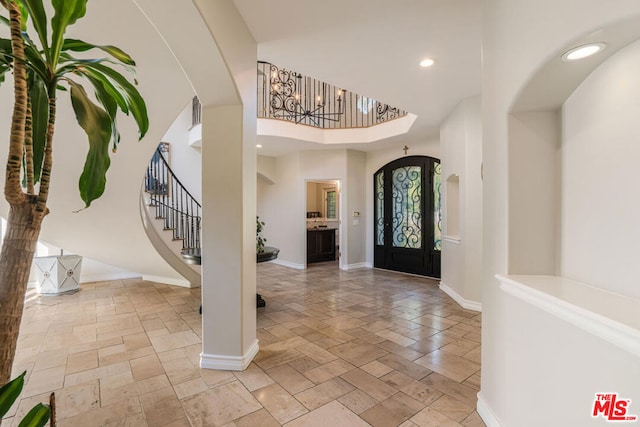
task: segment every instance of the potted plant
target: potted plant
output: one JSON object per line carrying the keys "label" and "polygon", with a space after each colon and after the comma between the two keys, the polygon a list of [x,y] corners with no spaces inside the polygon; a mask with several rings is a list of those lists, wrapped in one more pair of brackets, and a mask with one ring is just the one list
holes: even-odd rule
{"label": "potted plant", "polygon": [[261,235],[265,222],[260,220],[258,216],[256,218],[256,242],[257,262],[259,263],[273,260],[277,258],[279,251],[279,249],[272,247],[268,247],[264,245],[268,240]]}
{"label": "potted plant", "polygon": [[265,221],[260,221],[259,216],[256,216],[256,245],[257,253],[260,254],[265,252],[265,244],[267,240],[262,235],[263,226],[265,225]]}
{"label": "potted plant", "polygon": [[[4,348],[0,363],[0,384],[8,383],[14,357],[29,273],[43,219],[49,211],[47,205],[53,169],[53,141],[56,119],[56,98],[61,89],[69,94],[77,122],[88,135],[89,149],[79,181],[80,194],[87,207],[104,192],[107,170],[110,163],[109,146],[114,152],[121,138],[115,122],[118,110],[132,116],[138,128],[140,140],[147,131],[149,125],[145,103],[135,86],[118,69],[133,71],[135,63],[129,55],[117,47],[95,45],[81,40],[64,38],[66,30],[85,15],[87,0],[51,0],[53,15],[50,21],[43,0],[0,0],[9,17],[0,16],[0,27],[9,26],[10,39],[0,38],[0,83],[4,82],[10,71],[13,76],[14,102],[5,179],[4,194],[10,208],[6,232],[0,256],[0,340]],[[84,53],[81,59],[76,57],[77,53],[96,50],[105,57],[90,59]],[[94,97],[88,94],[83,84],[91,87]]]}

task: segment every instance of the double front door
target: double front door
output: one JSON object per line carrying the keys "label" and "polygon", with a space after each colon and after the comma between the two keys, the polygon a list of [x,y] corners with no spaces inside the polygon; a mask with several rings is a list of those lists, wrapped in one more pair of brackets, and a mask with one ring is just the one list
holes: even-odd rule
{"label": "double front door", "polygon": [[439,159],[424,156],[407,156],[387,164],[374,174],[374,267],[440,278],[441,244],[440,190],[441,181]]}

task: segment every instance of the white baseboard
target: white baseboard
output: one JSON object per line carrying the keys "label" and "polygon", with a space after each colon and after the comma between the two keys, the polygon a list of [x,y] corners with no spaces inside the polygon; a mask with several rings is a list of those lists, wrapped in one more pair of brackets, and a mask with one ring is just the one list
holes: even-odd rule
{"label": "white baseboard", "polygon": [[364,262],[362,262],[360,263],[350,264],[344,265],[340,268],[345,271],[352,270],[366,268],[370,268],[368,263]]}
{"label": "white baseboard", "polygon": [[[93,275],[86,276],[81,274],[79,283],[81,284],[88,283],[110,281],[127,279],[136,278],[141,278],[141,275],[138,273],[124,272],[124,273]],[[27,288],[36,288],[38,284],[38,280],[33,280],[28,282]]]}
{"label": "white baseboard", "polygon": [[177,279],[158,276],[148,275],[143,275],[142,280],[155,282],[158,283],[170,285],[183,287],[190,288],[192,287],[189,281],[182,279]]}
{"label": "white baseboard", "polygon": [[272,263],[286,267],[301,270],[303,270],[307,267],[303,264],[299,264],[286,261],[280,259],[276,259],[276,260],[271,261]]}
{"label": "white baseboard", "polygon": [[461,296],[452,288],[448,286],[443,282],[441,281],[439,285],[439,288],[457,302],[461,306],[465,309],[470,310],[481,312],[482,310],[482,304],[479,302],[467,300]]}
{"label": "white baseboard", "polygon": [[478,414],[483,420],[487,427],[501,427],[502,425],[499,419],[491,409],[483,397],[480,391],[477,396],[478,396],[477,405],[476,409]]}
{"label": "white baseboard", "polygon": [[125,272],[124,273],[108,274],[97,275],[85,276],[81,274],[80,279],[80,283],[102,282],[105,281],[119,280],[135,278],[141,278],[141,275],[139,273]]}
{"label": "white baseboard", "polygon": [[259,349],[257,338],[244,356],[237,356],[217,355],[201,353],[200,356],[200,368],[205,369],[221,370],[242,371],[246,369],[252,361]]}

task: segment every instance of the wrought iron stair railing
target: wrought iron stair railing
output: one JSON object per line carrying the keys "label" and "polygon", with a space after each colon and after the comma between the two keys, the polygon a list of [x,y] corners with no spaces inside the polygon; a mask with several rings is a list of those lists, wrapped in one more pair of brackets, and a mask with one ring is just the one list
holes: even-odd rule
{"label": "wrought iron stair railing", "polygon": [[406,116],[408,112],[376,100],[277,66],[268,62],[258,61],[258,113],[258,118],[265,118],[289,121],[298,124],[304,124],[323,129],[365,128],[377,125],[398,118]]}
{"label": "wrought iron stair railing", "polygon": [[174,240],[182,240],[182,257],[196,251],[199,255],[201,240],[200,234],[201,224],[201,205],[184,186],[176,176],[170,167],[164,155],[168,150],[167,144],[160,144],[155,152],[147,169],[145,180],[145,190],[150,196],[150,206],[154,208],[156,218],[164,220],[164,229],[172,231]]}

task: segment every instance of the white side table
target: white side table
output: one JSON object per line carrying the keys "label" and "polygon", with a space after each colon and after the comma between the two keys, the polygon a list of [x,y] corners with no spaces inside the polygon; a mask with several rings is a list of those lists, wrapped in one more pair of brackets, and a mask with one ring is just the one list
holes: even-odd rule
{"label": "white side table", "polygon": [[62,255],[60,256],[54,256],[38,257],[34,258],[34,263],[36,267],[37,285],[37,291],[41,294],[59,294],[77,290],[81,287],[79,285],[82,257],[78,255]]}

